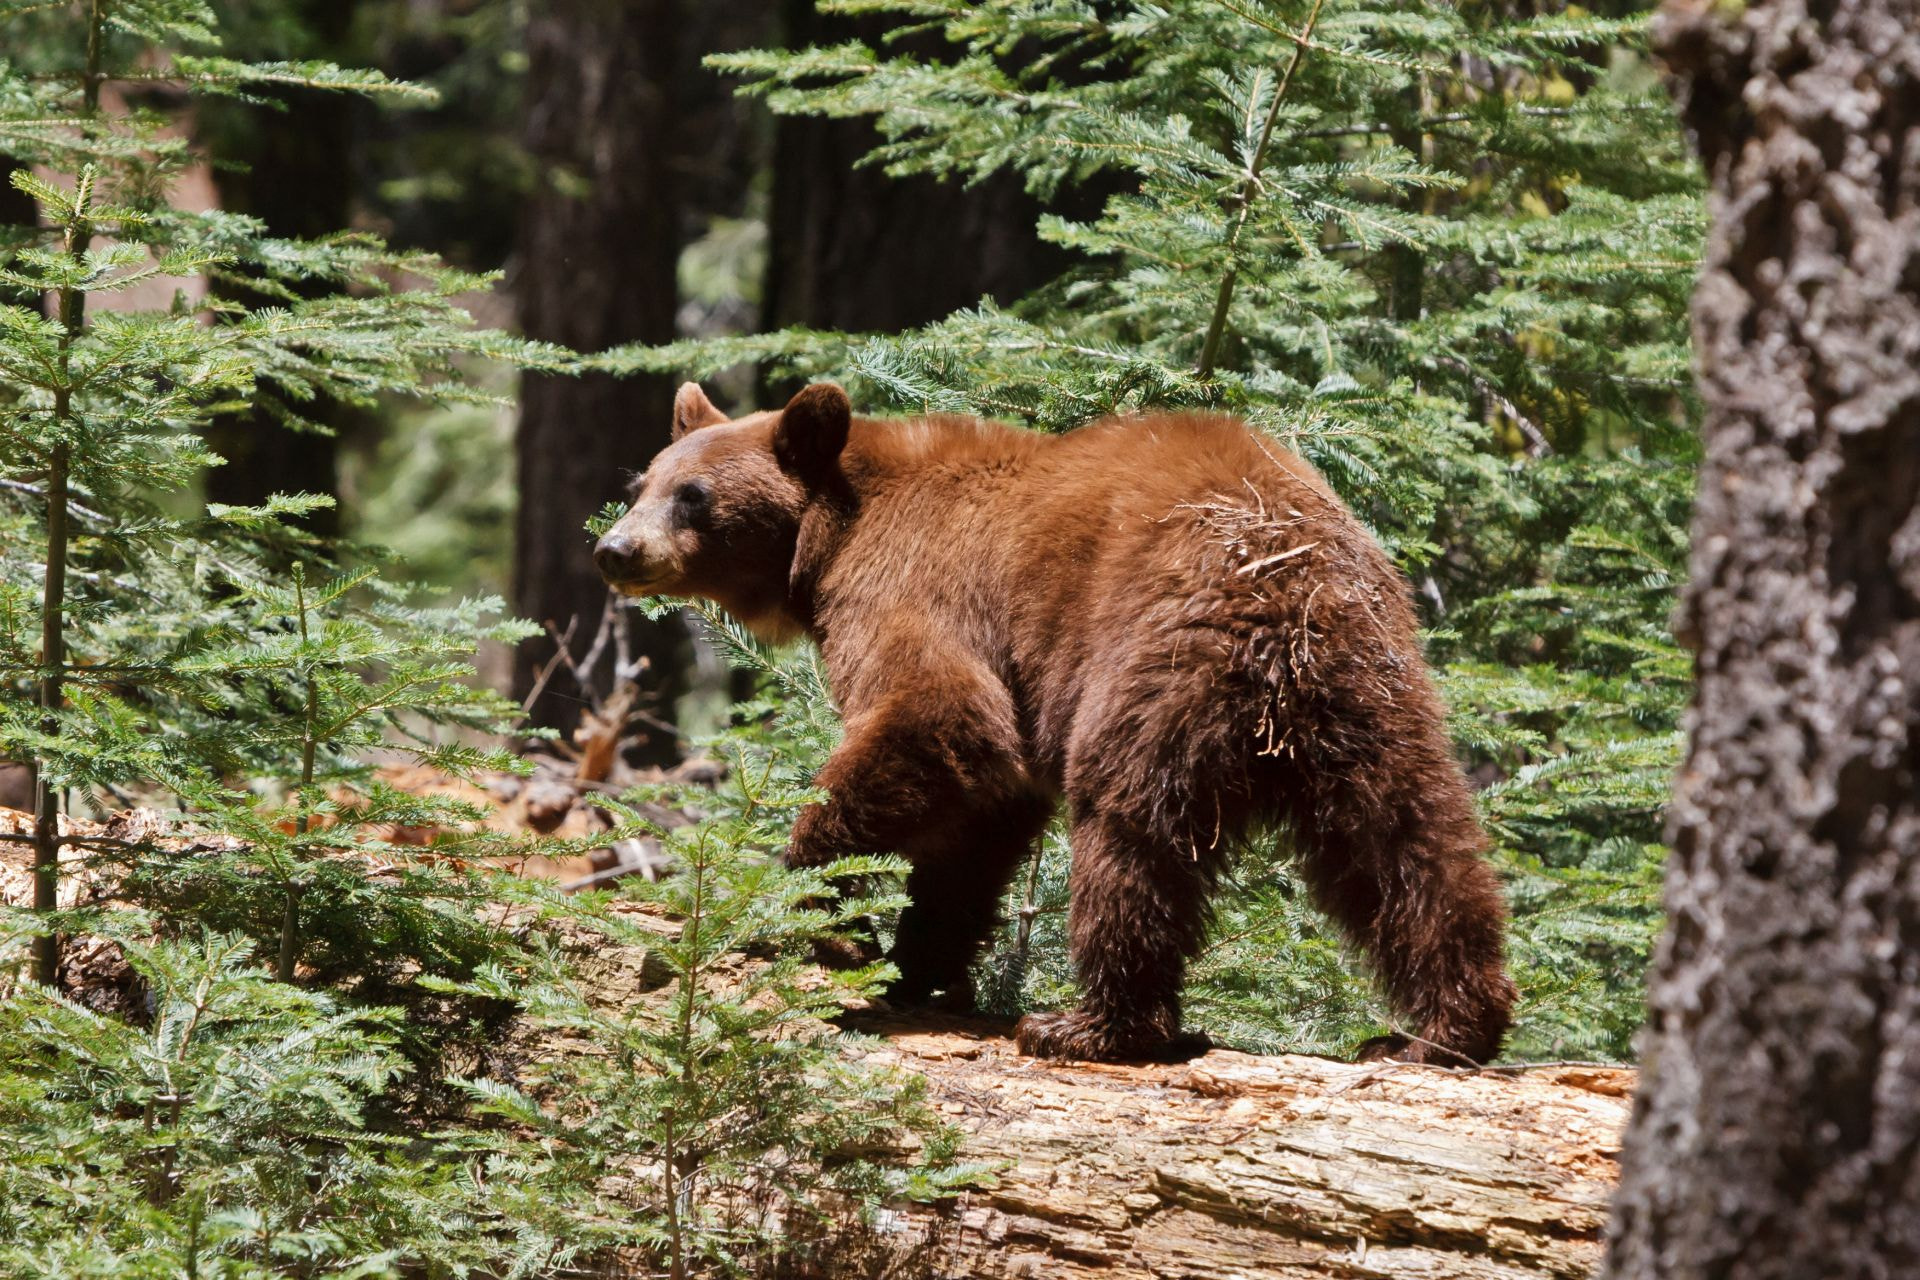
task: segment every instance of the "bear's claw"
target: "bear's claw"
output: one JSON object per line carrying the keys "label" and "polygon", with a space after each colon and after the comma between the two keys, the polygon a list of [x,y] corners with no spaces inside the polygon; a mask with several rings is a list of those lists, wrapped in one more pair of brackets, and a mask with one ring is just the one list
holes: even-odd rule
{"label": "bear's claw", "polygon": [[813,962],[827,969],[841,971],[856,969],[875,963],[882,958],[881,950],[870,938],[844,935],[819,938],[812,943]]}
{"label": "bear's claw", "polygon": [[1404,1055],[1416,1046],[1404,1035],[1394,1034],[1384,1034],[1369,1038],[1358,1046],[1351,1060],[1356,1063],[1364,1063],[1391,1060],[1409,1061]]}
{"label": "bear's claw", "polygon": [[1426,1064],[1469,1069],[1482,1065],[1478,1060],[1440,1045],[1412,1038],[1404,1034],[1394,1033],[1372,1037],[1362,1043],[1354,1053],[1353,1062],[1361,1063],[1389,1060],[1413,1064]]}

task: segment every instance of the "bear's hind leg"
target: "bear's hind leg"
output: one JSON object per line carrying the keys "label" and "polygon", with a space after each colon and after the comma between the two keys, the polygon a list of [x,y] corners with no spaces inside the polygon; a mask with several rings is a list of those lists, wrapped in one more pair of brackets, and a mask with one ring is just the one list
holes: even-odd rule
{"label": "bear's hind leg", "polygon": [[1181,1040],[1179,996],[1185,964],[1203,940],[1212,881],[1209,863],[1136,826],[1096,813],[1077,821],[1072,831],[1073,865],[1071,880],[1070,949],[1084,992],[1080,1006],[1071,1012],[1031,1014],[1022,1019],[1015,1033],[1019,1051],[1035,1056],[1099,1061],[1190,1056],[1203,1042]]}
{"label": "bear's hind leg", "polygon": [[1453,1066],[1487,1062],[1497,1054],[1509,1025],[1516,992],[1504,965],[1506,908],[1497,874],[1480,854],[1486,840],[1474,817],[1472,798],[1436,722],[1424,741],[1411,736],[1398,757],[1323,775],[1313,789],[1319,793],[1298,819],[1303,871],[1317,901],[1368,954],[1395,1010],[1408,1019],[1418,1038],[1396,1036],[1369,1043],[1363,1054]]}

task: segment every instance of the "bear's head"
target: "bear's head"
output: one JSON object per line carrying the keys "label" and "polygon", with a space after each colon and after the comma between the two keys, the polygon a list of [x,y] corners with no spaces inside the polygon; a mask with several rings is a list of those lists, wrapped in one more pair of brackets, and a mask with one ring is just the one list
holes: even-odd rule
{"label": "bear's head", "polygon": [[833,486],[852,421],[849,401],[841,387],[827,382],[806,387],[782,409],[728,421],[696,384],[686,383],[676,395],[671,441],[633,485],[629,510],[598,542],[593,558],[607,584],[627,595],[695,595],[714,600],[761,634],[776,635],[793,630],[784,610],[803,517],[820,494]]}

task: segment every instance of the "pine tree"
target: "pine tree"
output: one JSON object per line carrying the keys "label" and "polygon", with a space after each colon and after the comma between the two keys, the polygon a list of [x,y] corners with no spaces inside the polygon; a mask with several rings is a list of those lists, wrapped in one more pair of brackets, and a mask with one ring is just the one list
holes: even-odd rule
{"label": "pine tree", "polygon": [[[379,76],[318,63],[241,64],[218,55],[208,8],[191,0],[102,0],[79,8],[13,3],[0,10],[25,55],[0,71],[0,146],[36,171],[15,170],[13,184],[38,202],[41,226],[9,228],[0,276],[0,421],[5,423],[7,485],[0,492],[10,571],[0,592],[0,679],[37,683],[37,707],[10,696],[0,708],[0,757],[32,761],[39,780],[35,835],[38,907],[55,905],[61,796],[156,785],[196,804],[215,806],[246,704],[234,691],[257,666],[258,595],[299,563],[318,580],[332,577],[327,552],[287,523],[321,504],[308,498],[182,516],[163,496],[190,488],[214,458],[201,442],[208,423],[245,405],[290,429],[322,429],[304,414],[317,399],[364,407],[392,394],[446,404],[484,398],[459,377],[455,362],[473,355],[558,367],[557,351],[472,328],[456,297],[487,282],[349,232],[310,242],[274,238],[245,216],[182,211],[166,203],[167,184],[192,157],[154,109],[101,110],[103,93],[159,84],[243,99],[277,86],[407,97],[417,92]],[[151,280],[176,283],[172,304],[158,311],[89,310],[89,304]],[[44,982],[55,977],[55,937],[41,939],[36,971]],[[257,307],[201,285],[240,282]],[[176,49],[166,61],[144,56],[151,46]],[[437,672],[444,697],[459,673]]]}
{"label": "pine tree", "polygon": [[[637,884],[627,900],[572,917],[591,947],[641,952],[640,974],[657,973],[658,999],[612,1007],[566,967],[540,975],[484,966],[470,982],[435,985],[464,995],[526,1001],[529,1020],[546,1032],[578,1037],[594,1051],[533,1065],[519,1083],[467,1082],[482,1111],[538,1135],[542,1187],[562,1190],[554,1210],[569,1241],[644,1247],[678,1280],[716,1267],[737,1271],[751,1263],[807,1257],[810,1244],[850,1213],[894,1199],[937,1199],[972,1183],[984,1170],[957,1162],[959,1139],[923,1102],[924,1080],[862,1065],[831,1020],[856,1000],[871,999],[894,970],[882,964],[822,972],[809,950],[904,899],[855,891],[897,879],[905,867],[893,858],[846,859],[825,870],[790,871],[769,857],[801,804],[813,799],[801,746],[831,721],[806,712],[825,703],[809,695],[808,666],[788,667],[708,609],[707,621],[732,656],[789,688],[779,710],[724,731],[704,748],[730,766],[720,789],[667,785],[647,798],[699,806],[703,821],[673,833],[666,845],[675,869],[656,884]],[[891,1158],[909,1135],[918,1148],[911,1158]]]}

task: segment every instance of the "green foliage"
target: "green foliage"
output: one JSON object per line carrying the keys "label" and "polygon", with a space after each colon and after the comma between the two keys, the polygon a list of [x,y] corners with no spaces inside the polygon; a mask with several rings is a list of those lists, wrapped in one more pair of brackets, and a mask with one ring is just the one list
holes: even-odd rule
{"label": "green foliage", "polygon": [[[975,412],[1062,430],[1102,415],[1175,405],[1231,410],[1313,462],[1378,534],[1418,588],[1440,670],[1515,900],[1515,959],[1526,999],[1512,1049],[1517,1057],[1626,1056],[1656,904],[1660,812],[1687,690],[1686,663],[1666,631],[1695,457],[1684,315],[1704,222],[1697,175],[1641,51],[1644,16],[1362,0],[1045,0],[828,0],[821,8],[893,18],[887,43],[710,58],[781,113],[870,117],[883,139],[868,159],[892,172],[973,180],[1012,170],[1042,197],[1101,175],[1120,190],[1091,221],[1042,217],[1038,234],[1081,255],[1079,267],[1009,308],[985,303],[912,333],[866,336],[790,332],[610,355],[609,366],[707,370],[742,358],[846,380],[871,410]],[[1242,1044],[1341,1051],[1379,1027],[1382,1012],[1275,862],[1256,850],[1243,866],[1188,995],[1196,1024]],[[1016,945],[1024,884],[985,983],[1013,1008],[1062,994],[1057,864],[1047,861],[1028,947]],[[912,32],[943,37],[950,55],[938,61],[887,48]]]}
{"label": "green foliage", "polygon": [[[872,905],[835,899],[834,876],[882,874],[879,862],[806,875],[781,871],[764,856],[799,773],[771,741],[739,743],[738,806],[708,797],[706,820],[674,845],[687,871],[650,896],[685,922],[677,935],[639,929],[627,908],[600,897],[582,905],[483,868],[502,855],[573,856],[583,847],[490,832],[479,805],[399,785],[395,770],[418,766],[444,781],[526,768],[496,747],[519,709],[478,682],[473,647],[529,635],[490,598],[436,605],[380,576],[376,548],[326,545],[302,521],[330,500],[290,494],[245,509],[195,501],[212,419],[258,409],[290,430],[321,430],[324,404],[495,408],[500,399],[464,375],[476,360],[565,373],[577,365],[565,352],[472,327],[457,298],[489,282],[355,232],[304,242],[268,237],[253,219],[170,206],[168,184],[192,158],[158,111],[102,112],[100,85],[121,82],[262,103],[287,86],[417,99],[416,88],[317,61],[246,62],[220,53],[212,7],[192,0],[103,0],[77,7],[0,0],[0,149],[38,217],[0,231],[0,759],[31,762],[43,784],[32,838],[43,890],[84,876],[89,909],[8,913],[0,925],[0,1272],[44,1276],[550,1276],[626,1247],[704,1272],[763,1250],[768,1234],[900,1196],[937,1196],[968,1176],[911,1085],[842,1060],[824,1019],[873,986],[878,969],[813,981],[796,951]],[[604,946],[646,943],[673,977],[658,1008],[593,1004],[591,960],[558,944],[590,929]],[[131,823],[132,835],[73,835],[61,814],[136,804],[169,808]],[[587,1036],[530,1066],[496,1052],[501,1037],[534,1027]],[[58,937],[95,964],[88,1005],[59,994]],[[759,1227],[717,1217],[750,1172]],[[590,846],[642,834],[629,809],[606,802],[620,824]],[[132,287],[169,285],[160,304],[116,309]],[[651,1160],[665,1181],[631,1177]]]}
{"label": "green foliage", "polygon": [[[393,1008],[294,986],[303,965],[362,978],[471,966],[511,941],[475,911],[482,886],[450,856],[472,850],[472,836],[412,858],[379,833],[470,823],[471,810],[386,787],[365,759],[376,746],[459,775],[503,762],[459,736],[505,729],[514,708],[472,684],[472,645],[522,629],[482,620],[497,601],[422,609],[366,568],[347,571],[298,522],[327,500],[284,495],[259,508],[194,507],[185,499],[212,458],[200,438],[213,416],[261,405],[291,429],[315,429],[308,408],[323,399],[364,406],[397,394],[432,404],[475,401],[453,364],[471,353],[558,367],[560,353],[474,330],[453,299],[477,281],[357,234],[304,243],[270,238],[250,219],[170,207],[167,184],[191,158],[156,112],[102,113],[99,85],[119,81],[238,96],[285,84],[400,95],[414,90],[319,63],[244,64],[218,56],[206,5],[105,0],[85,8],[17,5],[3,12],[21,61],[0,68],[0,144],[17,164],[12,183],[39,207],[35,225],[9,227],[0,257],[0,556],[0,757],[32,761],[45,784],[33,842],[43,864],[60,847],[57,800],[172,802],[183,811],[152,838],[87,840],[85,866],[122,909],[13,924],[37,936],[36,973],[55,976],[52,928],[117,946],[129,965],[123,1014],[88,1011],[33,983],[8,980],[0,1092],[9,1107],[8,1274],[389,1274],[409,1264],[451,1267],[496,1254],[460,1166],[372,1127],[380,1106],[443,1037]],[[172,285],[157,309],[114,309],[132,286]],[[205,287],[239,279],[263,305],[242,307]],[[275,984],[249,962],[258,941],[275,960]]]}
{"label": "green foliage", "polygon": [[514,413],[497,407],[459,408],[390,414],[377,441],[342,458],[341,490],[355,495],[341,513],[353,538],[388,547],[411,577],[450,589],[488,595],[503,593],[509,585],[513,548],[501,532],[512,527],[515,506],[513,452]]}
{"label": "green foliage", "polygon": [[[215,415],[252,403],[296,429],[318,430],[305,408],[320,399],[362,406],[396,394],[439,405],[489,400],[457,377],[454,360],[473,353],[541,367],[561,367],[561,353],[472,327],[454,298],[482,281],[353,233],[309,243],[270,238],[249,218],[178,210],[165,203],[166,182],[189,160],[185,149],[159,136],[158,117],[98,113],[100,81],[172,82],[191,92],[235,92],[294,79],[311,86],[376,93],[412,93],[379,77],[315,64],[243,64],[216,57],[174,57],[162,74],[139,57],[146,40],[209,44],[212,19],[204,4],[106,2],[81,21],[22,8],[19,24],[68,23],[70,59],[45,35],[20,47],[53,51],[42,68],[0,68],[0,120],[35,116],[27,133],[0,137],[15,160],[75,174],[71,187],[16,169],[12,182],[40,206],[40,228],[14,228],[0,270],[0,330],[0,462],[15,479],[0,491],[8,571],[0,601],[0,681],[43,676],[36,581],[56,549],[30,531],[60,504],[78,528],[61,540],[68,600],[60,621],[67,660],[57,672],[69,707],[48,718],[11,699],[0,716],[0,756],[37,759],[53,786],[99,788],[156,782],[200,803],[210,799],[208,774],[247,751],[222,724],[242,686],[276,660],[261,645],[261,594],[292,559],[330,576],[324,553],[286,523],[311,510],[312,500],[288,499],[257,511],[181,516],[156,499],[191,487],[211,458],[198,434]],[[89,311],[89,302],[156,279],[180,286],[161,311]],[[453,719],[472,724],[480,708],[451,711],[462,672],[445,667],[431,678],[439,693],[423,695],[421,671],[388,672]],[[251,308],[192,286],[239,279],[267,303]],[[323,298],[302,297],[304,283],[334,286]],[[55,474],[69,501],[50,502]],[[51,318],[32,302],[52,298]],[[45,556],[27,560],[36,539]]]}
{"label": "green foliage", "polygon": [[[439,985],[467,995],[526,1001],[527,1020],[544,1033],[592,1045],[594,1053],[561,1055],[531,1066],[517,1086],[484,1079],[466,1083],[480,1110],[535,1136],[518,1176],[532,1176],[548,1206],[549,1230],[573,1250],[627,1246],[658,1253],[674,1276],[714,1267],[733,1271],[778,1255],[799,1256],[830,1222],[887,1200],[938,1198],[977,1180],[982,1171],[953,1162],[959,1137],[922,1104],[923,1080],[854,1061],[844,1037],[825,1021],[878,990],[889,966],[822,971],[807,959],[811,946],[839,938],[850,924],[901,899],[843,894],[851,885],[902,870],[892,859],[848,859],[822,871],[790,871],[766,856],[810,791],[796,790],[777,721],[725,734],[732,770],[719,792],[653,792],[650,799],[695,799],[707,816],[668,841],[674,874],[570,920],[602,963],[571,976],[562,964],[530,986],[525,975],[487,966],[469,983]],[[660,985],[655,999],[609,1002],[595,988],[630,983],[634,976]],[[910,1164],[900,1159],[906,1138],[918,1152]]]}
{"label": "green foliage", "polygon": [[[518,709],[495,692],[476,686],[468,657],[478,638],[512,642],[532,632],[525,623],[484,623],[499,601],[471,601],[444,608],[419,608],[367,568],[309,586],[305,562],[294,563],[289,584],[228,584],[244,626],[219,649],[179,660],[172,671],[188,681],[205,677],[223,695],[207,725],[209,762],[222,776],[248,777],[255,792],[281,792],[277,804],[248,794],[233,804],[203,793],[196,823],[242,842],[224,855],[179,862],[144,859],[134,869],[134,888],[173,908],[191,903],[202,921],[263,931],[268,918],[278,918],[280,976],[289,981],[303,958],[332,973],[363,971],[383,961],[464,958],[484,948],[479,920],[446,911],[449,899],[480,898],[487,887],[443,868],[507,850],[504,840],[470,830],[485,814],[472,803],[396,789],[368,760],[375,752],[456,778],[522,767],[511,753],[475,746],[459,733],[498,734],[510,725]],[[380,832],[439,830],[429,863],[381,838]],[[214,518],[240,525],[274,520],[271,511],[212,507]],[[310,939],[324,954],[308,955]]]}
{"label": "green foliage", "polygon": [[[99,111],[99,84],[124,80],[245,96],[255,87],[286,84],[403,96],[413,88],[319,63],[248,64],[216,56],[210,12],[203,4],[107,1],[78,14],[21,10],[16,20],[37,60],[0,71],[0,118],[42,112],[29,135],[4,139],[17,162],[12,183],[39,206],[39,225],[12,229],[0,270],[0,460],[9,478],[0,495],[8,571],[0,614],[0,757],[34,761],[48,791],[37,824],[43,862],[54,845],[50,803],[61,794],[174,797],[202,827],[244,839],[240,850],[181,862],[135,856],[131,888],[156,906],[192,902],[211,926],[278,933],[283,978],[302,960],[301,902],[329,931],[329,945],[358,966],[436,930],[419,913],[472,890],[412,866],[377,884],[359,857],[385,854],[368,830],[455,824],[474,815],[382,787],[362,758],[377,745],[460,775],[505,763],[450,736],[503,731],[516,709],[474,686],[467,656],[479,639],[515,640],[524,629],[482,621],[497,600],[423,610],[365,569],[348,572],[298,522],[327,500],[286,495],[252,510],[181,503],[212,458],[200,436],[214,416],[254,405],[296,430],[319,430],[309,408],[321,400],[363,406],[397,395],[433,405],[489,401],[460,378],[454,361],[474,355],[563,369],[562,353],[473,327],[454,298],[482,281],[354,233],[308,242],[269,238],[251,219],[172,208],[166,184],[191,157],[159,132],[159,116]],[[117,311],[112,296],[159,280],[175,285],[170,305]],[[186,45],[162,65],[142,53],[156,39]],[[205,286],[245,280],[251,308]],[[66,168],[71,184],[38,175]]]}
{"label": "green foliage", "polygon": [[143,943],[123,934],[126,957],[144,982],[151,1011],[143,1024],[91,1011],[33,983],[10,983],[0,1004],[0,1215],[9,1225],[0,1245],[0,1272],[18,1277],[142,1277],[396,1274],[403,1266],[432,1265],[441,1275],[486,1255],[464,1224],[472,1207],[458,1163],[424,1161],[396,1136],[375,1132],[368,1116],[375,1099],[406,1068],[389,1019],[277,981],[249,963],[251,943],[236,935],[206,934],[194,941]]}

